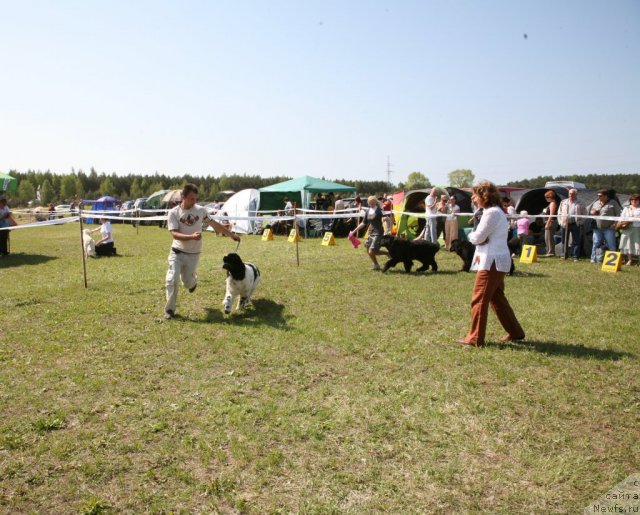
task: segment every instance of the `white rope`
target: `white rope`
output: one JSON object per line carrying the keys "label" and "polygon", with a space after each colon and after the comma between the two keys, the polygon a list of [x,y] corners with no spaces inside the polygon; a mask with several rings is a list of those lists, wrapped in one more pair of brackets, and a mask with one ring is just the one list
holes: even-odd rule
{"label": "white rope", "polygon": [[[0,228],[0,230],[9,230],[65,224],[78,221],[80,216],[84,219],[104,219],[117,221],[154,222],[167,221],[167,210],[127,210],[122,212],[116,211],[83,211],[80,215]],[[209,215],[209,219],[219,222],[248,221],[262,222],[262,226],[276,222],[297,220],[348,219],[358,216],[362,217],[365,213],[354,211],[334,213],[308,210],[300,214],[292,215],[242,216],[213,214]],[[638,217],[623,217],[584,215],[571,215],[571,218],[590,219],[595,220],[621,222],[639,222]],[[409,212],[394,210],[385,216],[395,215],[410,216],[417,218],[446,218],[452,214],[442,214],[428,215],[423,212]],[[149,216],[122,216],[117,213],[133,213],[136,212],[165,213],[161,215]],[[559,215],[549,215],[539,214],[537,215],[524,215],[531,219],[540,218],[544,219],[553,218],[558,219]],[[516,221],[524,216],[520,215],[511,215],[506,217],[512,221]],[[453,216],[461,217],[466,216],[473,217],[475,213],[457,213]],[[23,215],[24,211],[16,210],[12,214]],[[49,212],[40,212],[44,216]],[[29,215],[37,214],[28,211]]]}
{"label": "white rope", "polygon": [[40,222],[36,222],[27,224],[23,224],[7,227],[0,228],[0,230],[14,230],[30,228],[47,226],[54,225],[61,225],[73,222],[78,222],[80,217],[70,217],[68,218],[64,218],[53,220],[49,220]]}

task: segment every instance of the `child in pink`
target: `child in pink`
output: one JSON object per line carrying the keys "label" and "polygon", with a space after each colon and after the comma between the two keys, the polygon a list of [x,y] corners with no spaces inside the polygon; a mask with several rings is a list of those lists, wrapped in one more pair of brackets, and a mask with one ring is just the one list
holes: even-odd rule
{"label": "child in pink", "polygon": [[520,243],[520,250],[526,242],[526,238],[528,234],[529,224],[530,226],[530,221],[528,216],[528,212],[523,210],[520,214],[520,218],[516,221],[517,233],[518,238]]}

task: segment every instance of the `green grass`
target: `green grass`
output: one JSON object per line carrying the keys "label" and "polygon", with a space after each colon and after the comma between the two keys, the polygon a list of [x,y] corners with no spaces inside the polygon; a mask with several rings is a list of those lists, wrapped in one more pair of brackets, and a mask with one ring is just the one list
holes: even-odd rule
{"label": "green grass", "polygon": [[[262,279],[252,309],[223,316],[224,274],[220,267],[222,254],[236,250],[232,240],[207,234],[199,267],[199,287],[192,295],[181,289],[176,320],[163,322],[164,283],[170,239],[166,231],[153,227],[113,226],[120,257],[87,261],[89,289],[84,290],[78,226],[71,225],[14,231],[11,257],[0,259],[1,298],[0,371],[0,512],[110,513],[123,512],[324,513],[400,512],[575,512],[638,469],[640,387],[638,381],[638,268],[608,274],[585,262],[542,261],[533,265],[518,265],[517,275],[507,278],[507,294],[528,335],[528,342],[467,349],[453,342],[467,331],[473,274],[460,273],[460,259],[443,250],[437,255],[441,272],[405,275],[399,268],[384,275],[371,270],[367,256],[342,239],[335,247],[321,247],[319,238],[301,242],[299,267],[294,246],[281,237],[267,243],[254,236],[243,237],[239,254],[261,267]],[[494,343],[503,332],[491,314],[487,338]]]}

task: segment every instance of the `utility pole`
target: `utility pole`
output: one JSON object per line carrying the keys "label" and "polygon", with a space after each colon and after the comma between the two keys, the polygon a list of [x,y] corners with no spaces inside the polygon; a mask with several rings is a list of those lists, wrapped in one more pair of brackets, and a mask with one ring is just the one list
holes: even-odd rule
{"label": "utility pole", "polygon": [[391,175],[393,172],[391,169],[391,165],[389,156],[387,156],[387,172],[386,170],[387,176],[387,181],[390,189],[393,189],[393,186],[391,180]]}

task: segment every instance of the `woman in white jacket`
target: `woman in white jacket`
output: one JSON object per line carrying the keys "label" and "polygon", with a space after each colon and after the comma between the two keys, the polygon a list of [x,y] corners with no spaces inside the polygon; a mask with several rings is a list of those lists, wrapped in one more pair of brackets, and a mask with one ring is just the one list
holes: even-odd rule
{"label": "woman in white jacket", "polygon": [[469,235],[469,239],[476,247],[472,267],[477,273],[471,300],[471,326],[465,338],[457,340],[461,345],[484,346],[489,305],[493,308],[506,334],[499,339],[504,342],[525,339],[525,334],[504,294],[504,276],[511,268],[511,254],[507,245],[508,223],[506,216],[500,204],[500,195],[494,184],[488,181],[483,181],[473,187],[472,201],[484,210],[477,229]]}

